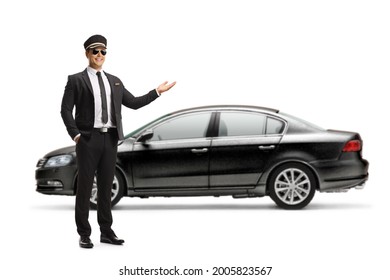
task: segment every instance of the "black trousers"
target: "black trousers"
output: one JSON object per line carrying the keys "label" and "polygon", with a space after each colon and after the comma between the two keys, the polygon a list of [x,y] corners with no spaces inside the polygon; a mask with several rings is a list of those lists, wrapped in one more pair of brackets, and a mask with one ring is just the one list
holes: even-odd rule
{"label": "black trousers", "polygon": [[89,202],[91,195],[94,178],[96,174],[98,191],[97,198],[97,205],[98,223],[102,234],[109,234],[113,233],[111,227],[113,220],[111,210],[111,192],[115,169],[117,150],[118,138],[116,129],[109,129],[107,133],[102,133],[95,129],[89,138],[82,136],[76,146],[77,161],[78,167],[78,177],[75,210],[75,215],[77,230],[80,236],[90,236],[91,232],[91,227],[88,220],[89,216]]}

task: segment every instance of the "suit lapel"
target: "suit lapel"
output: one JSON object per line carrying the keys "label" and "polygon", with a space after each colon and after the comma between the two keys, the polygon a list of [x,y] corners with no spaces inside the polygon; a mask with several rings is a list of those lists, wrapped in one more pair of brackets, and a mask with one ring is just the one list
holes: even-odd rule
{"label": "suit lapel", "polygon": [[93,93],[93,91],[91,82],[88,75],[87,69],[85,69],[82,73],[82,75],[83,79],[86,84],[88,88],[92,95]]}
{"label": "suit lapel", "polygon": [[111,93],[112,97],[110,98],[115,98],[113,97],[114,95],[114,85],[113,87],[114,82],[111,75],[107,73],[104,71],[103,71],[105,74],[109,82],[111,90]]}
{"label": "suit lapel", "polygon": [[[117,94],[117,87],[113,86],[115,85],[115,81],[113,76],[103,71],[105,74],[109,82],[111,91],[111,102],[112,104],[113,112],[112,112],[115,118],[115,112],[120,112],[120,108],[118,108],[119,105],[120,107],[121,101],[119,101],[120,94]],[[116,121],[116,118],[115,119]]]}

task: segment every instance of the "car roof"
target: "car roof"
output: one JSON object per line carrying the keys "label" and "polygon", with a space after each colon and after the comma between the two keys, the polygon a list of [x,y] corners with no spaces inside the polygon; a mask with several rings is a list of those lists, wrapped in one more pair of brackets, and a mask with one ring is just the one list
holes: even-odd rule
{"label": "car roof", "polygon": [[167,115],[181,114],[179,113],[190,112],[202,111],[217,110],[227,110],[225,109],[232,110],[253,110],[271,113],[279,113],[279,111],[280,110],[271,108],[265,107],[246,105],[209,105],[207,106],[202,106],[184,109],[173,112]]}

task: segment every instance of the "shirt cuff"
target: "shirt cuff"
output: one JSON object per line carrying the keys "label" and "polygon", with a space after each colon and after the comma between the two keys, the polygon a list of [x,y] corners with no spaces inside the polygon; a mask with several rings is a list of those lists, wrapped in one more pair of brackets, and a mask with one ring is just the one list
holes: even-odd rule
{"label": "shirt cuff", "polygon": [[75,142],[77,138],[77,137],[81,136],[80,132],[79,134],[77,134],[73,139]]}

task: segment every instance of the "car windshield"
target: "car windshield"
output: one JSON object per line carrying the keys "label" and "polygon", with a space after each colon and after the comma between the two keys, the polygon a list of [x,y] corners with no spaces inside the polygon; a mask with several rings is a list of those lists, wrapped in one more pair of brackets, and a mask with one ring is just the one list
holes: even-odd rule
{"label": "car windshield", "polygon": [[159,122],[160,120],[165,118],[166,117],[170,115],[168,114],[166,115],[164,115],[152,121],[137,129],[133,131],[125,136],[125,139],[130,138],[134,138],[134,136],[135,136],[152,124],[155,123]]}

